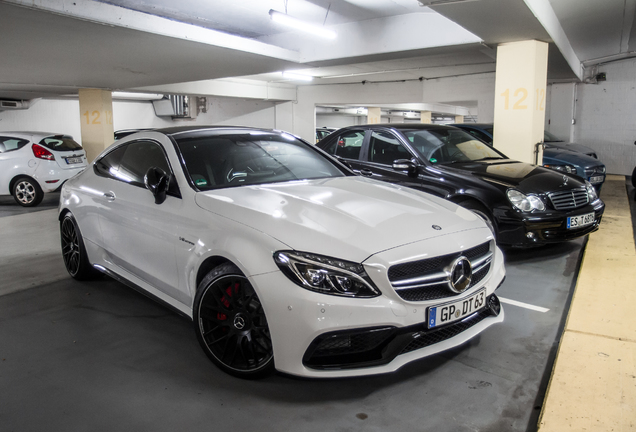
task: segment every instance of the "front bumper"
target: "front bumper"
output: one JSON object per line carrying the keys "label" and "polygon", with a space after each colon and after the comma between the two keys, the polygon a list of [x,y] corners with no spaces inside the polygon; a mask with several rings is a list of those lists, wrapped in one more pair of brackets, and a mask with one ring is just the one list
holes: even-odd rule
{"label": "front bumper", "polygon": [[[506,209],[495,213],[498,230],[497,244],[521,247],[528,247],[561,242],[578,238],[598,230],[604,211],[605,206],[601,199],[583,207],[569,211],[551,211],[543,213],[527,214],[510,209]],[[567,218],[593,212],[595,213],[595,219],[593,224],[577,229],[567,229]]]}
{"label": "front bumper", "polygon": [[[308,377],[345,377],[378,374],[392,372],[410,362],[457,346],[469,340],[490,326],[504,320],[503,308],[498,308],[498,314],[488,307],[459,321],[431,330],[427,329],[427,311],[429,307],[447,303],[448,299],[412,302],[401,299],[389,285],[373,279],[383,295],[373,298],[347,298],[321,294],[304,289],[294,284],[280,271],[250,277],[250,281],[259,295],[266,314],[273,344],[275,363],[278,370],[289,374]],[[457,300],[468,297],[485,287],[488,300],[498,304],[494,292],[504,279],[503,253],[496,249],[488,276],[473,287],[452,299]]]}

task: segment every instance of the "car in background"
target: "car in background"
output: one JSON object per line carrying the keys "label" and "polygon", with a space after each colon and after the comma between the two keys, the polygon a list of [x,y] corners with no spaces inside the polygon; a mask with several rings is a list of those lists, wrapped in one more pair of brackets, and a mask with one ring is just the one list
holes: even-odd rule
{"label": "car in background", "polygon": [[587,181],[571,174],[556,172],[546,168],[509,159],[505,155],[459,128],[439,125],[413,124],[355,125],[338,130],[316,145],[349,165],[360,175],[420,190],[454,202],[475,212],[487,222],[495,234],[499,244],[523,247],[559,242],[583,236],[598,229],[605,205],[598,197],[595,188]]}
{"label": "car in background", "polygon": [[85,169],[87,165],[86,154],[82,147],[68,135],[39,132],[0,132],[0,195],[12,195],[17,203],[26,207],[36,206],[42,201],[44,193],[58,190],[64,182]]}
{"label": "car in background", "polygon": [[[545,148],[543,152],[543,166],[552,169],[570,174],[575,174],[588,181],[600,192],[601,187],[605,180],[606,174],[606,166],[598,160],[595,152],[587,147],[576,144],[557,144],[558,139],[545,130],[544,135]],[[483,123],[465,123],[451,125],[460,128],[489,145],[492,146],[493,142],[493,124]]]}
{"label": "car in background", "polygon": [[316,129],[316,143],[318,142],[327,136],[331,133],[336,130],[335,128],[321,127],[317,128]]}
{"label": "car in background", "polygon": [[114,132],[114,139],[117,140],[121,139],[129,135],[142,131],[146,131],[153,130],[152,128],[141,128],[137,129],[125,129],[119,130]]}
{"label": "car in background", "polygon": [[478,216],[452,203],[417,191],[361,177],[311,144],[283,132],[251,128],[191,126],[136,133],[112,144],[81,174],[64,185],[60,199],[59,216],[64,263],[71,277],[83,280],[99,270],[167,304],[193,320],[193,328],[204,352],[222,371],[244,378],[258,378],[276,369],[294,375],[317,377],[341,377],[391,372],[412,361],[458,346],[504,318],[504,313],[495,293],[505,276],[502,253],[485,223]]}

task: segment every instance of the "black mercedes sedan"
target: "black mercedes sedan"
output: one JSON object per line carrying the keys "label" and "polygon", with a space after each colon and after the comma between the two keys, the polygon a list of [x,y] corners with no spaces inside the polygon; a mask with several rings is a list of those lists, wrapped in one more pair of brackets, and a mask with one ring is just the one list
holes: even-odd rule
{"label": "black mercedes sedan", "polygon": [[590,183],[573,175],[558,172],[538,166],[509,159],[502,153],[455,127],[426,124],[408,124],[381,124],[350,126],[334,132],[315,145],[349,165],[357,174],[421,190],[452,201],[477,213],[491,226],[499,244],[521,247],[526,247],[569,240],[583,236],[598,229],[605,206]]}

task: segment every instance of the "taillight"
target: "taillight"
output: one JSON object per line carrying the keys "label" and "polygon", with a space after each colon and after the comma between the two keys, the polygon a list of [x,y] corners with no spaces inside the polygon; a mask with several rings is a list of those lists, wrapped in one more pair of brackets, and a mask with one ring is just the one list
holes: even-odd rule
{"label": "taillight", "polygon": [[48,160],[55,160],[54,156],[50,151],[43,147],[36,144],[32,144],[32,150],[35,157],[38,158]]}

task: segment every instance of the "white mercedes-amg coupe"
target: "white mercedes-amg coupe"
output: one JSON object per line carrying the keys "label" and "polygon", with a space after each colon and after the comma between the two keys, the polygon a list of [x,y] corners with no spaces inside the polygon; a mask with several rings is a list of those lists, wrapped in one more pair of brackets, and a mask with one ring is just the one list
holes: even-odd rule
{"label": "white mercedes-amg coupe", "polygon": [[495,292],[505,277],[503,258],[487,225],[471,211],[419,191],[355,175],[345,165],[311,145],[285,132],[235,127],[182,127],[135,133],[107,148],[84,172],[65,183],[61,193],[59,215],[64,262],[72,278],[87,279],[100,271],[174,308],[191,319],[198,339],[207,356],[225,372],[244,378],[262,377],[275,369],[289,374],[311,377],[340,377],[393,372],[407,363],[462,344],[505,317]]}

